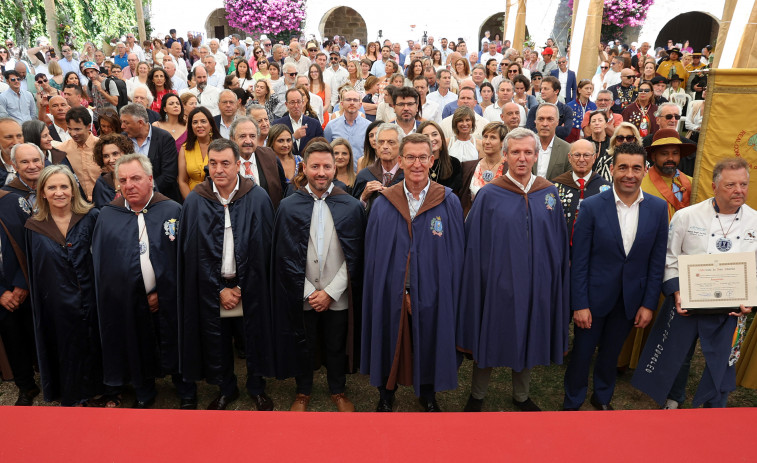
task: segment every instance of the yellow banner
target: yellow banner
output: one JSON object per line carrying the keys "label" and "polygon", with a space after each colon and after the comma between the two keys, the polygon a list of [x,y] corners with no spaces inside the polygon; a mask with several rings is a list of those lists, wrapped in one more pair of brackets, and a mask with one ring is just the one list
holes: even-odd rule
{"label": "yellow banner", "polygon": [[733,157],[742,157],[748,162],[750,170],[750,185],[747,203],[751,208],[757,208],[757,118],[754,113],[757,106],[757,69],[715,69],[710,71],[708,78],[707,96],[697,153],[692,200],[692,204],[713,197],[712,174],[715,164],[723,159]]}

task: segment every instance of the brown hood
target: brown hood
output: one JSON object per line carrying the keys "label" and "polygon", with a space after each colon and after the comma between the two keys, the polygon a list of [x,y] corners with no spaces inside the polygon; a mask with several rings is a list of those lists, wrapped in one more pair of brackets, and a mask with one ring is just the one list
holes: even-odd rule
{"label": "brown hood", "polygon": [[[504,175],[493,180],[490,184],[504,189],[520,195],[526,196],[526,194],[514,183],[505,175]],[[536,176],[537,177],[528,193],[532,193],[552,186],[553,184],[544,178]]]}

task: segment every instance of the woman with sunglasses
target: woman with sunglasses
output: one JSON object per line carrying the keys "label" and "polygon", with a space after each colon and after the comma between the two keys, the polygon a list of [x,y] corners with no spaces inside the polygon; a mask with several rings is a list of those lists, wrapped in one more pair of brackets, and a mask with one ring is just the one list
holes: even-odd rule
{"label": "woman with sunglasses", "polygon": [[348,61],[358,60],[362,57],[361,56],[359,52],[359,43],[357,40],[353,40],[350,45],[350,52],[347,53],[347,57]]}
{"label": "woman with sunglasses", "polygon": [[538,71],[532,71],[530,80],[531,84],[531,88],[526,93],[538,99],[540,94],[541,84],[543,77],[542,73]]}
{"label": "woman with sunglasses", "polygon": [[257,72],[259,68],[259,64],[263,61],[267,61],[264,50],[260,46],[255,47],[252,55],[248,62],[247,62],[250,73],[254,76]]}
{"label": "woman with sunglasses", "polygon": [[253,74],[252,78],[257,82],[261,80],[266,80],[271,78],[269,71],[269,62],[266,60],[261,60],[257,65],[257,71]]}
{"label": "woman with sunglasses", "polygon": [[591,81],[593,85],[594,90],[591,96],[591,101],[596,101],[597,96],[599,91],[603,89],[603,85],[604,79],[610,67],[608,61],[601,61],[601,63],[599,64],[597,73],[593,76]]}
{"label": "woman with sunglasses", "polygon": [[654,114],[658,108],[654,103],[653,88],[651,82],[642,82],[639,87],[639,92],[635,101],[626,106],[622,113],[623,120],[632,124],[637,127],[642,138],[657,131],[658,127]]}
{"label": "woman with sunglasses", "polygon": [[612,162],[612,155],[608,154],[610,140],[605,130],[607,125],[608,115],[606,111],[594,110],[589,113],[589,130],[590,134],[585,138],[594,144],[594,150],[597,156],[592,170],[609,182],[612,182],[612,175],[610,169]]}
{"label": "woman with sunglasses", "polygon": [[[609,145],[607,149],[607,153],[610,159],[610,164],[614,151],[614,147],[624,143],[635,143],[642,146],[642,139],[639,134],[638,130],[635,125],[628,122],[621,122],[616,128],[609,142]],[[612,181],[610,176],[610,179],[603,176],[607,181]],[[612,117],[611,112],[607,117]],[[600,161],[598,157],[597,162]]]}

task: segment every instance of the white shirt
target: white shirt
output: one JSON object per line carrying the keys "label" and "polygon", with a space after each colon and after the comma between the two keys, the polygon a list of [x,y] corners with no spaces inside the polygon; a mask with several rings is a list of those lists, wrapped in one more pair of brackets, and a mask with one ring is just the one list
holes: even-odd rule
{"label": "white shirt", "polygon": [[561,89],[559,93],[559,97],[560,97],[562,102],[567,103],[567,101],[565,101],[567,93],[566,92],[567,82],[568,76],[568,72],[563,72],[558,70],[558,79],[561,85]]}
{"label": "white shirt", "polygon": [[[230,133],[230,127],[231,123],[227,126],[224,121],[222,116],[220,121],[219,130],[221,137],[226,138],[224,139],[229,139]],[[232,124],[235,119],[236,119],[236,115],[235,114],[233,121],[232,119]]]}
{"label": "white shirt", "polygon": [[424,119],[436,122],[437,124],[441,123],[441,107],[436,103],[427,99],[422,108],[422,116]]}
{"label": "white shirt", "polygon": [[186,63],[183,58],[176,58],[172,55],[168,54],[171,56],[171,59],[175,65],[179,76],[186,81],[188,74]]}
{"label": "white shirt", "polygon": [[224,278],[229,279],[236,277],[236,264],[234,250],[234,240],[228,205],[234,197],[239,188],[240,181],[238,176],[235,187],[227,199],[223,198],[218,191],[215,184],[213,182],[213,191],[220,202],[224,207],[224,237],[222,251],[221,276]]}
{"label": "white shirt", "polygon": [[413,220],[422,206],[423,203],[430,187],[430,179],[424,188],[419,195],[419,199],[416,199],[408,189],[405,180],[403,180],[403,187],[407,198],[411,220]]}
{"label": "white shirt", "polygon": [[458,98],[456,94],[450,90],[443,96],[438,91],[430,92],[427,96],[427,102],[431,101],[437,104],[440,108],[444,108],[448,104],[452,102],[457,101]]}
{"label": "white shirt", "polygon": [[495,52],[494,56],[492,55],[488,52],[482,54],[480,58],[479,63],[485,65],[489,59],[493,59],[497,60],[497,64],[501,62],[504,56],[500,54]]}
{"label": "white shirt", "polygon": [[[156,275],[150,259],[150,246],[148,233],[146,229],[146,224],[144,218],[144,211],[133,211],[127,201],[125,201],[127,209],[136,213],[138,221],[137,233],[140,256],[140,264],[145,290],[148,294],[155,290],[156,286]],[[147,203],[148,204],[153,200],[154,192]]]}
{"label": "white shirt", "polygon": [[537,160],[537,175],[546,178],[550,159],[554,141],[554,136],[546,149],[543,150],[541,140],[539,143],[539,152]]}
{"label": "white shirt", "polygon": [[509,171],[505,173],[506,178],[507,177],[517,186],[525,193],[527,194],[532,186],[536,179],[535,175],[531,174],[529,181],[525,186],[511,176],[510,172]]}
{"label": "white shirt", "polygon": [[621,72],[616,72],[611,69],[609,69],[605,75],[603,81],[603,85],[604,89],[609,89],[610,86],[615,85],[621,83]]}
{"label": "white shirt", "polygon": [[578,177],[575,173],[576,172],[571,172],[574,181],[577,185],[579,184],[578,180],[581,178],[585,180],[585,185],[588,184],[590,178],[593,172],[593,171],[590,170],[586,176],[582,177]]}
{"label": "white shirt", "polygon": [[[241,164],[240,174],[244,177],[248,178],[252,178],[257,185],[260,185],[259,178],[259,173],[256,160],[256,156],[254,152],[253,152],[249,159],[245,160],[244,158],[240,158]],[[246,174],[246,170],[248,163],[252,173],[252,177]]]}
{"label": "white shirt", "polygon": [[53,122],[53,126],[60,138],[60,142],[62,143],[67,141],[71,139],[71,137],[68,132],[69,131],[65,130],[58,126]]}
{"label": "white shirt", "polygon": [[331,107],[335,106],[338,101],[339,95],[338,89],[346,82],[348,81],[349,76],[348,71],[340,66],[335,71],[332,66],[329,66],[323,73],[324,82],[330,86],[331,92]]}
{"label": "white shirt", "polygon": [[639,204],[644,198],[642,190],[640,188],[637,199],[629,206],[624,203],[618,196],[614,187],[613,192],[615,199],[616,209],[622,237],[623,244],[626,255],[630,252],[637,232],[639,215]]}
{"label": "white shirt", "polygon": [[[303,115],[301,115],[299,119],[295,121],[290,114],[290,118],[292,126],[292,133],[296,132],[299,128],[301,128],[303,121]],[[300,143],[301,139],[294,139],[294,140],[299,150],[300,146]]]}
{"label": "white shirt", "polygon": [[218,102],[220,94],[220,90],[218,88],[211,85],[207,85],[201,94],[197,87],[187,90],[198,98],[198,105],[206,107],[210,111],[213,116],[220,115],[220,111],[218,107]]}

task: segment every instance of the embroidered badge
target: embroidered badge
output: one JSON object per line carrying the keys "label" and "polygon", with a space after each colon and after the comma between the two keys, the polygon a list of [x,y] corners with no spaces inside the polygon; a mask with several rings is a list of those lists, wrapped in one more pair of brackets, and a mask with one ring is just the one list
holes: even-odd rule
{"label": "embroidered badge", "polygon": [[754,229],[749,229],[745,231],[745,241],[753,241],[757,239],[757,231],[756,233]]}
{"label": "embroidered badge", "polygon": [[178,227],[178,219],[170,219],[165,222],[163,226],[165,233],[169,238],[170,241],[175,241]]}
{"label": "embroidered badge", "polygon": [[146,243],[144,242],[140,242],[139,245],[139,251],[140,255],[144,255],[147,252],[148,248]]}
{"label": "embroidered badge", "polygon": [[732,247],[732,243],[730,239],[728,238],[722,237],[717,239],[716,244],[716,249],[721,252],[728,252]]}
{"label": "embroidered badge", "polygon": [[441,237],[443,234],[443,226],[442,221],[440,216],[438,216],[431,219],[430,229],[431,229],[433,235]]}
{"label": "embroidered badge", "polygon": [[32,212],[28,203],[23,197],[19,197],[18,201],[20,207],[25,213],[29,214]]}
{"label": "embroidered badge", "polygon": [[548,193],[550,194],[545,195],[545,203],[547,210],[553,210],[556,203],[556,199],[554,194],[552,193]]}
{"label": "embroidered badge", "polygon": [[600,185],[599,191],[600,193],[609,190],[611,187],[608,185],[602,185],[601,187]]}

